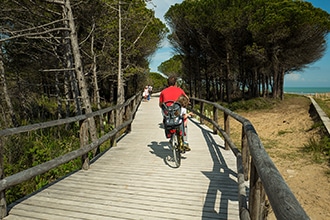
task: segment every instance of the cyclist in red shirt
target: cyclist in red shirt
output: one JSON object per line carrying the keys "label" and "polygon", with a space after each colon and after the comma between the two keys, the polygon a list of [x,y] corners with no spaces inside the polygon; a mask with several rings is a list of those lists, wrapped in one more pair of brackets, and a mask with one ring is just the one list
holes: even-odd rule
{"label": "cyclist in red shirt", "polygon": [[171,101],[177,101],[180,96],[183,95],[187,97],[189,99],[188,97],[182,89],[177,86],[177,78],[174,76],[170,76],[168,79],[168,87],[161,91],[159,99],[159,106],[161,107],[164,102]]}
{"label": "cyclist in red shirt", "polygon": [[[159,106],[162,107],[163,103],[167,102],[168,101],[177,101],[180,96],[182,95],[187,97],[189,101],[189,98],[183,90],[177,86],[177,77],[173,76],[170,76],[167,81],[168,81],[168,87],[161,91],[159,99]],[[187,140],[187,132],[184,137],[185,141],[185,145],[186,151],[189,151],[190,149],[188,144],[186,140]],[[171,105],[171,103],[167,103],[167,105]],[[166,131],[165,132],[166,134]]]}

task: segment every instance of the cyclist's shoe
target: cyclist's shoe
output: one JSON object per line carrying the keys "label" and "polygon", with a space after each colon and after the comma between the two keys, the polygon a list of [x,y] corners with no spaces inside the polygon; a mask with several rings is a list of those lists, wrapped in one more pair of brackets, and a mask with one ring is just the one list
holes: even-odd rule
{"label": "cyclist's shoe", "polygon": [[189,148],[189,144],[186,142],[184,142],[184,150],[186,151],[190,151],[192,149]]}

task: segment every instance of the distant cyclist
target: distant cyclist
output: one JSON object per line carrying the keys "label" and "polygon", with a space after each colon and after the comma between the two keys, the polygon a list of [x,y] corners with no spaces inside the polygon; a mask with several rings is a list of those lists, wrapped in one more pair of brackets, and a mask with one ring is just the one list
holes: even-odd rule
{"label": "distant cyclist", "polygon": [[[177,77],[173,76],[170,76],[167,81],[168,83],[168,87],[161,91],[159,99],[159,105],[162,109],[163,102],[164,103],[168,101],[177,101],[181,95],[185,96],[189,101],[189,98],[183,90],[177,86]],[[186,146],[185,146],[187,151],[191,150],[190,149],[187,142]],[[172,103],[169,103],[166,105],[170,105]],[[187,139],[187,137],[184,138]]]}

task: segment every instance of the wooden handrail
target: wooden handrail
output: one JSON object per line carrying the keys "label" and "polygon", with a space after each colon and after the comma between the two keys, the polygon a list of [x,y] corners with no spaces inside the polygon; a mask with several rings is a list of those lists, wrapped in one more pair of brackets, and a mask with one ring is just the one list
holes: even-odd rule
{"label": "wooden handrail", "polygon": [[[123,108],[125,109],[125,113],[124,122],[105,134],[100,138],[90,144],[86,144],[86,136],[80,136],[80,141],[81,145],[79,149],[70,152],[51,160],[7,177],[0,176],[0,219],[4,218],[7,214],[7,206],[5,198],[5,190],[8,188],[21,183],[70,161],[77,158],[82,157],[84,160],[87,153],[95,149],[108,140],[114,137],[126,127],[126,132],[130,132],[132,123],[142,99],[141,93],[138,93],[122,104],[100,110],[89,114],[52,121],[19,127],[6,129],[0,131],[0,152],[3,152],[3,145],[2,141],[4,136],[6,136],[52,127],[66,124],[74,122],[81,122],[80,133],[85,133],[86,127],[84,122],[89,118],[111,113],[113,111]],[[3,162],[0,158],[0,174],[3,174]],[[88,168],[85,163],[83,166],[84,170]]]}
{"label": "wooden handrail", "polygon": [[114,110],[122,108],[127,106],[136,99],[140,99],[141,102],[142,98],[139,96],[142,94],[138,93],[130,98],[124,103],[123,104],[110,107],[96,111],[91,113],[63,119],[60,119],[52,121],[40,123],[37,123],[29,125],[14,128],[10,128],[2,130],[0,130],[0,137],[2,137],[21,133],[38,130],[41,129],[46,128],[67,124],[84,120],[93,117],[102,115],[110,112]]}
{"label": "wooden handrail", "polygon": [[[238,177],[238,183],[240,219],[266,219],[265,194],[266,194],[277,219],[286,219],[295,220],[310,219],[290,189],[281,175],[265,150],[263,145],[252,123],[247,119],[216,103],[201,99],[191,97],[192,106],[191,111],[199,116],[201,123],[204,119],[213,125],[214,134],[219,131],[225,140],[225,148],[232,150],[236,157]],[[229,118],[231,117],[242,124],[242,140],[241,145],[242,152],[235,146],[230,137]],[[248,173],[250,170],[250,187],[248,199],[246,198],[244,184],[244,180],[248,180]],[[213,118],[206,116],[204,112],[205,103],[213,107]],[[224,129],[221,128],[218,123],[218,109],[224,113]],[[193,109],[197,102],[200,106],[199,111]],[[247,199],[249,202],[249,208],[247,208]]]}

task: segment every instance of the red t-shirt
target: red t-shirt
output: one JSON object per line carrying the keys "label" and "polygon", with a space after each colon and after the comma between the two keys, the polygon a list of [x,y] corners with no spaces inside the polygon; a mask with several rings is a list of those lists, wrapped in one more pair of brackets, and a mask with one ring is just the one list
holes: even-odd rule
{"label": "red t-shirt", "polygon": [[[180,88],[175,86],[170,86],[162,91],[159,98],[159,102],[162,103],[168,101],[175,101],[182,95],[186,95],[184,91]],[[171,103],[167,104],[170,105],[171,105]]]}

